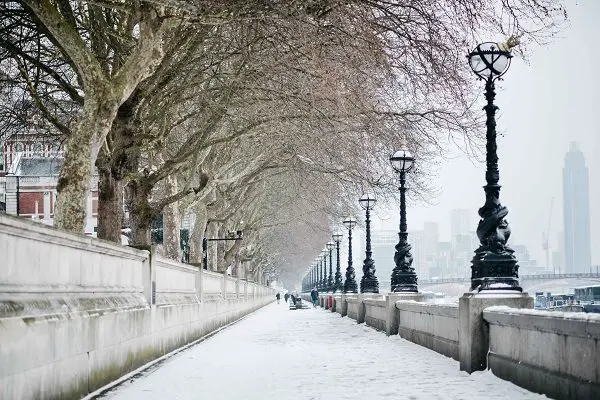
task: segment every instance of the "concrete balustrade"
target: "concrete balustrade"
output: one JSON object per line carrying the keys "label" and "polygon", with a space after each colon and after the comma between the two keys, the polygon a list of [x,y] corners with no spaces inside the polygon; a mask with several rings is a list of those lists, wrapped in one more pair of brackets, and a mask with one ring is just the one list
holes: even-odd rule
{"label": "concrete balustrade", "polygon": [[374,298],[364,298],[363,303],[365,312],[364,321],[366,325],[371,326],[379,330],[385,331],[387,315],[386,302],[385,298],[372,299]]}
{"label": "concrete balustrade", "polygon": [[412,342],[416,343],[452,358],[458,361],[459,345],[458,346],[459,326],[459,320],[458,305],[448,304],[449,305],[441,304],[419,303],[412,301],[399,301],[395,303],[399,313],[398,317],[400,322],[398,329],[400,336]]}
{"label": "concrete balustrade", "polygon": [[0,214],[0,399],[78,399],[149,362],[194,341],[274,300],[274,291],[269,288],[152,255],[147,251],[138,250],[82,236],[65,233],[49,227]]}
{"label": "concrete balustrade", "polygon": [[[470,373],[475,371],[489,368],[495,375],[528,389],[556,399],[600,399],[600,315],[594,314],[554,312],[533,310],[533,300],[526,293],[466,293],[460,300],[460,304],[438,304],[423,302],[421,294],[390,294],[386,295],[350,294],[320,294],[321,304],[327,304],[327,297],[332,295],[337,313],[385,332],[389,335],[399,335],[403,338],[459,361],[457,367]],[[304,298],[310,302],[310,294],[303,294]]]}
{"label": "concrete balustrade", "polygon": [[176,262],[175,261],[156,256],[152,259],[152,264],[156,269],[155,273],[156,299],[156,305],[179,304],[187,304],[199,301],[196,278],[198,274],[198,269],[194,267]]}
{"label": "concrete balustrade", "polygon": [[484,319],[489,325],[489,342],[488,365],[494,374],[533,391],[544,393],[553,398],[590,399],[600,399],[600,314],[594,314],[512,309],[504,306],[488,307],[483,312]]}
{"label": "concrete balustrade", "polygon": [[[359,307],[362,307],[362,302],[360,301],[359,300],[357,295],[347,295],[346,299],[347,307],[347,314],[346,312],[347,317],[358,321],[359,315]],[[361,321],[358,323],[360,323],[365,321]]]}

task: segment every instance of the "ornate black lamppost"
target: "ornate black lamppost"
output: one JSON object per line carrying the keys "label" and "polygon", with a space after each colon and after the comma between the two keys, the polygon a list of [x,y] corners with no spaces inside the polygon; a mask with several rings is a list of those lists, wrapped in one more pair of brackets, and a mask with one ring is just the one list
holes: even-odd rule
{"label": "ornate black lamppost", "polygon": [[352,231],[356,224],[356,219],[352,217],[347,217],[343,222],[344,226],[348,229],[348,265],[346,271],[346,279],[344,283],[344,293],[357,293],[358,289],[357,284],[355,280],[355,271],[352,265]]}
{"label": "ornate black lamppost", "polygon": [[496,136],[496,127],[495,114],[498,107],[494,105],[495,91],[495,81],[501,77],[509,68],[512,55],[510,49],[520,43],[517,37],[511,37],[504,45],[490,42],[479,44],[468,56],[470,67],[479,78],[485,81],[485,95],[487,102],[484,108],[486,112],[486,184],[484,188],[486,199],[485,204],[479,210],[480,220],[477,230],[477,235],[481,243],[472,260],[471,290],[511,290],[522,291],[518,281],[518,261],[507,244],[511,231],[505,218],[508,212],[507,208],[501,205],[499,197],[500,188]]}
{"label": "ornate black lamppost", "polygon": [[321,279],[321,274],[320,261],[321,263],[320,257],[316,257],[314,261],[315,267],[315,285],[318,291],[321,291],[322,287],[321,284],[322,280]]}
{"label": "ornate black lamppost", "polygon": [[333,278],[332,259],[332,251],[335,246],[335,244],[331,241],[329,241],[326,245],[327,251],[328,249],[329,261],[329,272],[327,284],[327,291],[329,292],[333,292],[334,282]]}
{"label": "ornate black lamppost", "polygon": [[376,203],[376,199],[374,195],[370,194],[364,194],[359,200],[360,205],[366,212],[366,257],[363,264],[363,276],[360,283],[360,289],[361,293],[379,293],[379,287],[377,278],[375,274],[374,260],[372,258],[370,228],[370,212],[374,207]]}
{"label": "ornate black lamppost", "polygon": [[335,277],[333,289],[334,293],[339,290],[343,290],[343,284],[341,271],[340,266],[340,243],[343,237],[342,231],[336,231],[332,236],[333,239],[336,245],[337,261]]}
{"label": "ornate black lamppost", "polygon": [[408,233],[407,232],[405,195],[406,191],[405,182],[405,176],[407,172],[411,170],[415,159],[407,149],[404,139],[401,149],[395,152],[390,159],[393,169],[400,174],[400,224],[399,241],[395,248],[396,251],[394,257],[395,266],[392,272],[391,279],[391,292],[418,292],[417,285],[417,276],[412,265],[413,258],[410,252],[411,247],[407,240]]}
{"label": "ornate black lamppost", "polygon": [[322,266],[323,270],[322,281],[322,288],[323,292],[329,291],[328,290],[328,286],[327,265],[327,249],[325,246],[321,251]]}

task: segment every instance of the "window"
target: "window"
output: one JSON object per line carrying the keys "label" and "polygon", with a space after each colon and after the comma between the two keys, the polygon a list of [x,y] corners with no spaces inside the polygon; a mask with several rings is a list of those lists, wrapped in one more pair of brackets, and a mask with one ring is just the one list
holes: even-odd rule
{"label": "window", "polygon": [[3,144],[1,145],[0,146],[0,171],[4,171],[4,144]]}
{"label": "window", "polygon": [[60,147],[61,147],[60,143],[56,142],[52,144],[52,152],[57,153],[60,151]]}
{"label": "window", "polygon": [[14,148],[14,152],[23,152],[23,145],[20,143],[16,143],[13,148]]}
{"label": "window", "polygon": [[33,154],[37,156],[41,156],[42,154],[42,144],[40,143],[35,143],[33,146]]}

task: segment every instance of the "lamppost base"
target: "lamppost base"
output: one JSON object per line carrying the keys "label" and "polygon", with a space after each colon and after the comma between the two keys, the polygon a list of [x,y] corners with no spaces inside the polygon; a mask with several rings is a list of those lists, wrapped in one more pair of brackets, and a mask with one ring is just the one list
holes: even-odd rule
{"label": "lamppost base", "polygon": [[418,292],[417,283],[417,275],[412,271],[399,271],[395,270],[392,272],[391,283],[391,293],[401,293],[410,292],[414,293]]}
{"label": "lamppost base", "polygon": [[363,276],[361,280],[360,287],[360,292],[363,293],[375,293],[375,294],[379,293],[379,288],[378,279],[374,276],[371,277]]}
{"label": "lamppost base", "polygon": [[356,283],[357,282],[351,281],[353,282],[348,282],[348,280],[347,280],[344,285],[343,292],[346,293],[358,293],[358,287]]}
{"label": "lamppost base", "polygon": [[513,254],[513,250],[507,247],[501,252],[495,252],[485,247],[481,246],[475,253],[472,263],[472,267],[471,290],[479,289],[477,291],[488,290],[509,290],[523,292],[518,281],[518,272],[519,266],[516,258]]}
{"label": "lamppost base", "polygon": [[391,287],[391,292],[394,293],[418,293],[418,289],[416,285],[397,285],[393,287]]}

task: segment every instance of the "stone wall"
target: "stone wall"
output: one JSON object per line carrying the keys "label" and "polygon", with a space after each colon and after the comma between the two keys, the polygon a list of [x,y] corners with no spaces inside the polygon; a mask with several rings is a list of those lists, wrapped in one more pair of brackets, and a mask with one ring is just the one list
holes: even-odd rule
{"label": "stone wall", "polygon": [[274,300],[274,292],[269,288],[157,257],[151,257],[150,253],[82,236],[65,233],[52,228],[0,214],[0,399],[78,399],[144,364],[196,340]]}
{"label": "stone wall", "polygon": [[[332,295],[336,301],[336,312],[390,334],[398,334],[403,338],[459,361],[457,367],[468,372],[489,368],[496,375],[532,391],[544,394],[555,399],[600,399],[600,315],[595,314],[538,311],[531,309],[534,300],[525,293],[480,292],[464,294],[460,304],[437,304],[414,300],[423,298],[418,294],[392,294],[384,295],[352,294]],[[320,294],[322,300],[332,294]]]}
{"label": "stone wall", "polygon": [[535,392],[544,393],[552,398],[565,399],[600,399],[600,315],[594,314],[512,309],[504,306],[488,307],[483,312],[484,318],[489,325],[489,343],[488,366],[494,374]]}
{"label": "stone wall", "polygon": [[[358,298],[357,296],[347,296],[346,300],[347,304],[347,317],[356,320],[358,320],[360,307],[362,307],[362,303]],[[365,321],[360,321],[363,322]]]}
{"label": "stone wall", "polygon": [[365,324],[374,328],[378,330],[385,331],[386,327],[387,312],[385,299],[370,299],[368,298],[363,300],[363,302],[365,309]]}
{"label": "stone wall", "polygon": [[437,304],[421,303],[410,301],[397,301],[396,306],[399,312],[399,325],[398,330],[400,336],[408,340],[421,345],[452,358],[458,361],[459,319],[458,306],[450,304]]}

